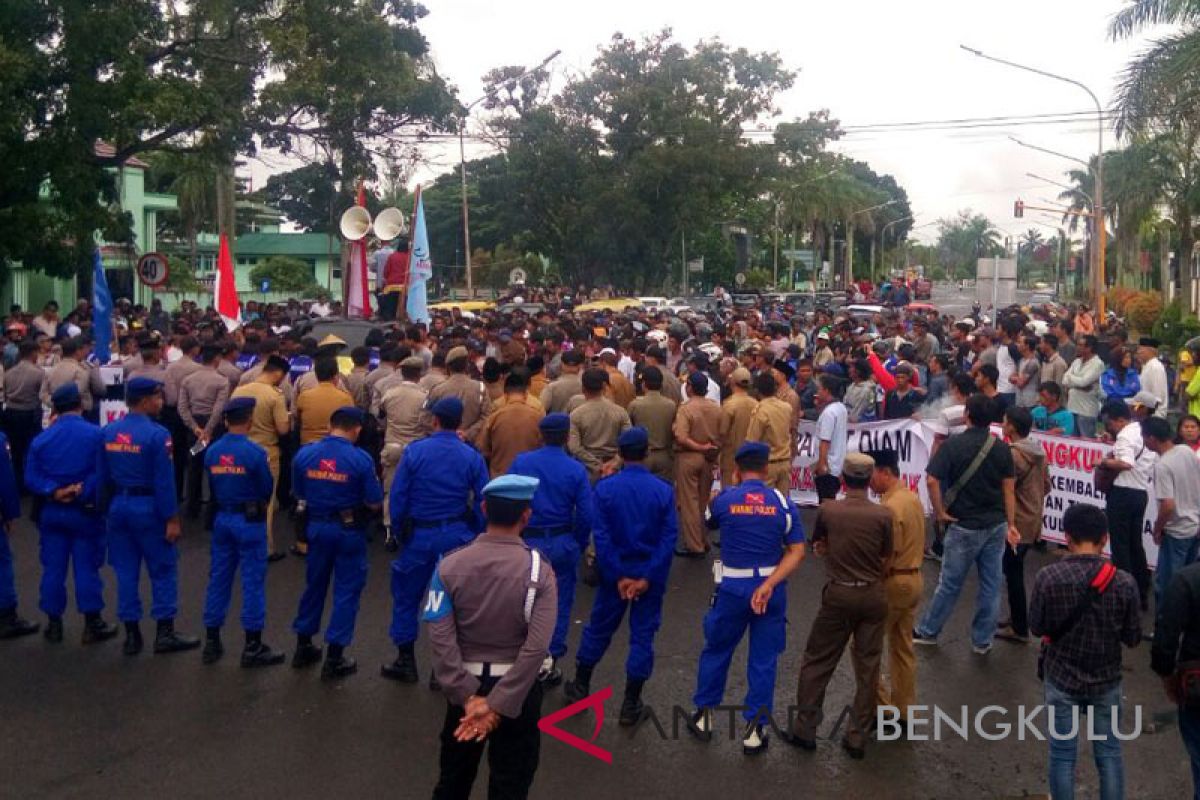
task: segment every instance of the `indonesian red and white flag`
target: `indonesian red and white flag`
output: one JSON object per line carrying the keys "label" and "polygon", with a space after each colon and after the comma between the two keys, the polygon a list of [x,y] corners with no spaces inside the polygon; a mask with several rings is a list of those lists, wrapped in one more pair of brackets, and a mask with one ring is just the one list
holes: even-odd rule
{"label": "indonesian red and white flag", "polygon": [[234,271],[226,234],[221,233],[220,237],[216,279],[214,289],[216,308],[229,331],[237,329],[241,324],[241,307],[236,287]]}
{"label": "indonesian red and white flag", "polygon": [[[371,311],[368,277],[366,238],[350,243],[349,252],[349,262],[345,287],[345,305],[347,318],[355,318],[370,319]],[[365,190],[361,179],[357,188],[357,205],[366,207]]]}

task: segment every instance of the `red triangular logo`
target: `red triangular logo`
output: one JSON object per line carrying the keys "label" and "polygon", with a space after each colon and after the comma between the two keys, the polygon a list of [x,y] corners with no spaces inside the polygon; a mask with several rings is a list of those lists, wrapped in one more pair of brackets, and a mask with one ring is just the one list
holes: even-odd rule
{"label": "red triangular logo", "polygon": [[579,750],[608,764],[612,764],[612,753],[571,733],[556,727],[558,723],[589,708],[595,708],[596,722],[591,738],[593,742],[600,732],[604,717],[603,702],[613,695],[613,687],[609,686],[581,700],[545,716],[538,721],[539,730]]}

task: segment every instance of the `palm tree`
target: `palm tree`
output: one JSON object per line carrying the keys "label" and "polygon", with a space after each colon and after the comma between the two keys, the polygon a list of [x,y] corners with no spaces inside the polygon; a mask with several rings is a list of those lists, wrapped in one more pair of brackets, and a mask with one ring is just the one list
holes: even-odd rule
{"label": "palm tree", "polygon": [[1029,228],[1021,237],[1021,241],[1020,248],[1031,257],[1039,245],[1044,244],[1044,238],[1042,232],[1036,228]]}

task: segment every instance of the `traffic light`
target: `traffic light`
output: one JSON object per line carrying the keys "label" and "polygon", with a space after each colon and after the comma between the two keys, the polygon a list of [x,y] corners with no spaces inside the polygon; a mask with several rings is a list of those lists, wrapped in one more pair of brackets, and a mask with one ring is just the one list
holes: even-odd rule
{"label": "traffic light", "polygon": [[1017,200],[1014,204],[1014,218],[1022,218],[1023,216],[1025,204],[1021,200]]}

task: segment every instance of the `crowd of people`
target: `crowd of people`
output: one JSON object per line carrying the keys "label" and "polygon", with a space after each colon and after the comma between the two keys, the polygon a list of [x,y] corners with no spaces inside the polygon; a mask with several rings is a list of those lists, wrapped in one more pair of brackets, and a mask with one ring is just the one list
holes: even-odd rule
{"label": "crowd of people", "polygon": [[[1200,376],[1183,371],[1172,380],[1152,338],[1131,339],[1117,319],[1096,321],[1086,306],[999,309],[959,319],[928,306],[887,306],[877,314],[821,309],[804,314],[779,301],[747,307],[720,302],[697,312],[576,311],[582,290],[543,290],[538,313],[441,310],[427,323],[378,322],[360,343],[304,334],[307,320],[341,313],[337,303],[246,304],[241,325],[232,330],[213,310],[186,303],[175,313],[117,302],[112,353],[97,354],[86,300],[62,318],[53,302],[34,317],[15,307],[5,321],[3,424],[13,464],[0,472],[6,530],[19,515],[18,492],[30,493],[42,538],[40,606],[50,642],[63,639],[67,567],[72,564],[85,644],[119,634],[103,617],[101,565],[106,555],[116,574],[125,653],[141,652],[139,577],[143,562],[151,579],[156,653],[200,648],[205,664],[218,661],[234,574],[241,569],[245,667],[283,663],[285,654],[264,642],[266,565],[286,557],[282,518],[295,516],[293,554],[307,559],[306,586],[295,617],[293,667],[322,663],[327,680],[355,673],[349,647],[367,571],[367,535],[378,525],[395,558],[390,574],[396,659],[380,668],[385,679],[417,683],[419,619],[429,623],[434,683],[448,698],[440,797],[465,797],[486,740],[535,757],[541,692],[561,682],[577,574],[598,585],[564,696],[579,701],[627,611],[631,637],[620,723],[639,723],[672,559],[716,559],[717,587],[705,623],[690,732],[709,740],[733,650],[748,630],[751,646],[742,748],[750,755],[766,748],[786,607],[785,581],[812,548],[825,560],[828,585],[805,647],[796,690],[801,714],[781,738],[811,751],[825,690],[847,645],[853,647],[856,689],[845,750],[862,759],[880,705],[898,708],[901,726],[917,695],[915,645],[934,646],[974,566],[981,586],[970,631],[974,652],[985,657],[997,636],[1020,645],[1042,636],[1046,700],[1057,718],[1080,708],[1110,711],[1120,705],[1121,646],[1136,646],[1152,592],[1141,527],[1153,484],[1157,503],[1153,665],[1180,706],[1181,729],[1194,765],[1200,762],[1200,713],[1188,663],[1200,656],[1200,566],[1194,566],[1200,516],[1200,420],[1187,414],[1173,430],[1166,414],[1180,402],[1200,403]],[[1023,559],[1039,541],[1049,468],[1032,431],[1110,439],[1106,510],[1079,503],[1063,516],[1069,555],[1041,571],[1027,594]],[[848,423],[920,417],[938,433],[926,480],[937,534],[927,542],[926,512],[901,478],[895,451],[848,452]],[[213,544],[202,641],[176,630],[179,517],[206,517]],[[811,472],[821,507],[807,536],[793,499],[799,426],[812,420],[818,456]],[[17,614],[11,550],[0,535],[0,639],[36,632],[40,627]],[[1072,797],[1076,740],[1055,739],[1049,750],[1053,797]],[[1105,797],[1121,796],[1120,744],[1111,736],[1095,750]],[[118,367],[128,415],[97,427],[100,404],[113,392],[99,364]],[[530,763],[498,765],[493,753],[492,782],[519,797],[534,778]],[[923,561],[941,560],[937,589],[921,614]],[[493,603],[509,591],[525,613],[495,615]],[[531,564],[502,545],[518,537],[538,555]],[[315,644],[330,586],[333,605],[322,648]],[[1103,570],[1106,543],[1116,572]]]}

